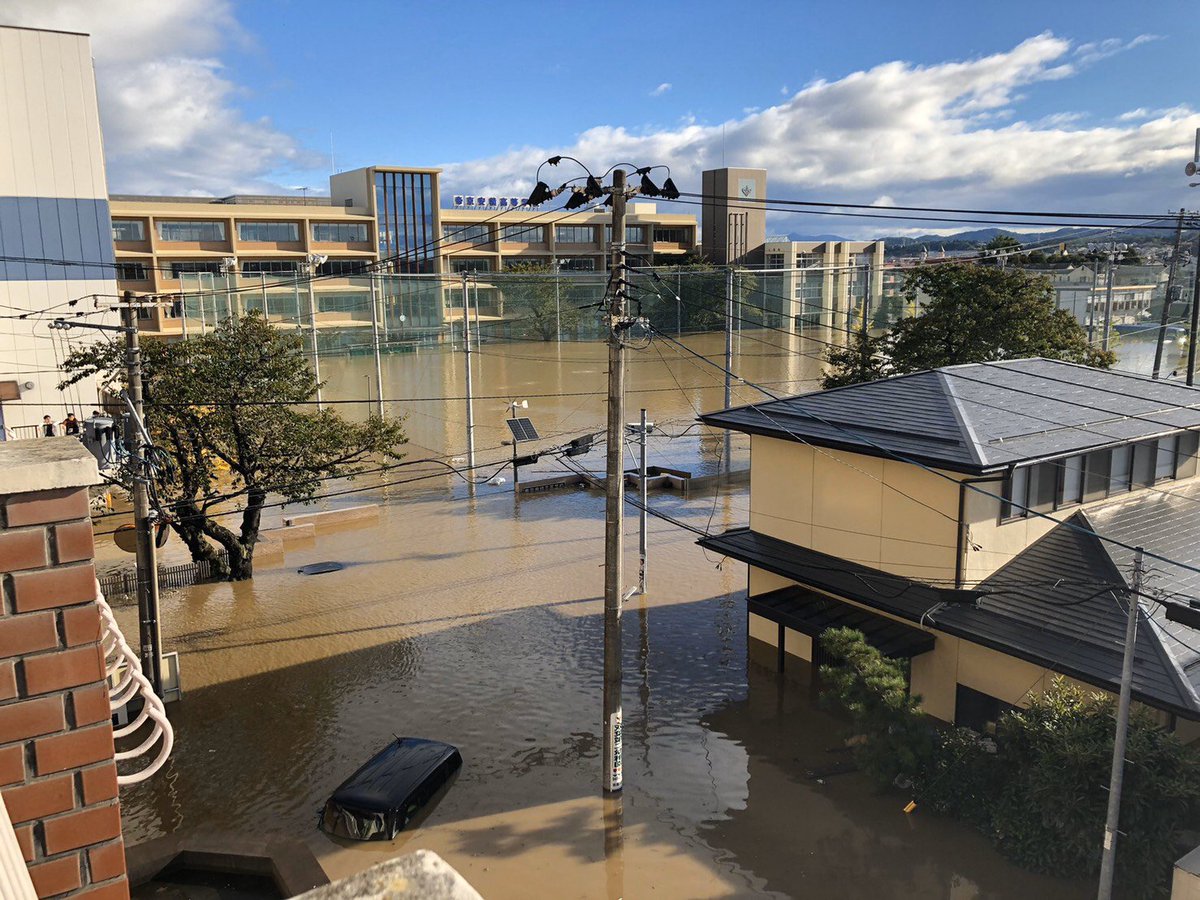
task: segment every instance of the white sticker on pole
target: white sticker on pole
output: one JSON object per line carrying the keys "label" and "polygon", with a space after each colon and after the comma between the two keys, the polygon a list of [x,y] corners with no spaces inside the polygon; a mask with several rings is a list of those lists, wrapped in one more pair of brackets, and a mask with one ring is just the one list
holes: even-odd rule
{"label": "white sticker on pole", "polygon": [[612,792],[621,790],[623,783],[622,758],[622,713],[619,708],[609,719],[608,726],[609,744],[612,749],[612,755],[608,766],[606,790]]}

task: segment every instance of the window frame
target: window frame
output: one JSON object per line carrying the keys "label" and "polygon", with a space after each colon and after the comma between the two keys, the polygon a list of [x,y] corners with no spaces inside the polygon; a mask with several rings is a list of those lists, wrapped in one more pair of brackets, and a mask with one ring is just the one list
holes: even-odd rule
{"label": "window frame", "polygon": [[[146,239],[145,220],[134,218],[111,218],[111,223],[113,242],[136,243],[143,243]],[[137,237],[124,237],[118,235],[118,223],[123,226],[132,225],[137,227]]]}
{"label": "window frame", "polygon": [[[237,221],[235,225],[239,242],[252,243],[296,243],[300,241],[300,230],[298,222],[285,220],[250,220],[246,221]],[[246,237],[243,229],[255,229],[260,228],[264,230],[266,236],[254,237]],[[272,229],[286,229],[286,237],[270,236]]]}
{"label": "window frame", "polygon": [[[185,220],[161,219],[156,221],[156,232],[159,240],[174,243],[209,243],[226,242],[228,238],[225,219],[203,219]],[[164,232],[164,227],[181,229],[190,228],[200,233],[205,229],[211,227],[216,229],[218,236],[214,237],[209,236],[191,237],[169,236]]]}

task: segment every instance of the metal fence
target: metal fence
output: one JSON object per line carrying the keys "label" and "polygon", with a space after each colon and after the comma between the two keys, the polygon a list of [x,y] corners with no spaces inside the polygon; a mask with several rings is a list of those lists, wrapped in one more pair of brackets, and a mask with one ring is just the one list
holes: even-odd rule
{"label": "metal fence", "polygon": [[[197,563],[187,563],[158,569],[159,589],[181,588],[211,579],[224,567],[228,566],[228,555],[226,551],[219,551],[216,560],[203,560]],[[124,570],[106,574],[99,577],[101,588],[106,597],[125,596],[135,596],[137,588],[137,575],[135,570]]]}

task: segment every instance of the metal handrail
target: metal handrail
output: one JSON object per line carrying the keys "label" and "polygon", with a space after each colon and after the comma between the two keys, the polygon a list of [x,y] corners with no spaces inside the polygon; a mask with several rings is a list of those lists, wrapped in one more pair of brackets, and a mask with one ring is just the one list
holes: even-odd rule
{"label": "metal handrail", "polygon": [[136,758],[150,750],[156,743],[160,743],[159,751],[151,763],[136,773],[117,776],[118,786],[132,785],[145,780],[157,772],[167,760],[173,747],[174,735],[162,700],[155,692],[151,683],[143,674],[139,656],[129,647],[96,580],[96,603],[99,608],[102,626],[101,643],[105,657],[106,677],[109,683],[109,703],[111,712],[121,709],[138,695],[142,697],[142,708],[138,716],[124,726],[114,729],[114,740],[132,735],[148,720],[154,723],[149,736],[133,749],[115,752],[114,757],[118,761]]}

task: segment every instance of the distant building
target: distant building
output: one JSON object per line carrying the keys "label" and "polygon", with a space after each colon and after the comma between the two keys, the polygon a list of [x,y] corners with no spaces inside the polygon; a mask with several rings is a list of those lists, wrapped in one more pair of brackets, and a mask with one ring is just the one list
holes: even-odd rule
{"label": "distant building", "polygon": [[[60,423],[70,409],[82,420],[99,400],[94,378],[59,392],[59,362],[67,349],[110,337],[82,327],[66,333],[48,331],[44,316],[49,313],[71,318],[83,311],[88,322],[115,325],[117,314],[98,311],[93,298],[110,307],[116,296],[105,169],[89,38],[83,34],[0,26],[0,113],[6,133],[0,137],[0,255],[7,261],[0,261],[0,437],[34,437],[45,414]],[[64,261],[60,264],[22,261],[29,258]]]}
{"label": "distant building", "polygon": [[776,292],[782,297],[786,307],[783,314],[783,325],[790,330],[811,327],[843,326],[858,315],[865,298],[870,297],[869,308],[876,309],[885,297],[884,242],[827,241],[823,242],[797,242],[781,236],[767,238],[764,243],[764,282],[778,284]]}
{"label": "distant building", "polygon": [[[120,286],[139,292],[180,295],[179,304],[148,312],[143,324],[148,332],[166,335],[183,334],[179,310],[210,302],[195,295],[211,293],[219,305],[231,285],[242,291],[260,280],[268,312],[293,322],[308,318],[321,325],[345,326],[351,306],[362,307],[353,322],[370,324],[367,278],[354,278],[369,265],[391,275],[495,273],[530,265],[567,272],[606,272],[609,267],[609,211],[589,210],[574,214],[521,207],[519,198],[456,198],[445,206],[440,193],[440,169],[373,166],[333,175],[330,180],[331,197],[249,196],[206,198],[113,195],[113,231]],[[628,205],[626,239],[635,264],[646,265],[687,258],[698,250],[696,216],[660,212],[654,202],[635,200]],[[432,287],[405,301],[406,322],[425,328],[441,328],[459,306],[456,293]],[[307,310],[307,295],[294,298],[268,295],[286,293],[278,283],[304,273],[311,267],[324,278],[314,287],[313,310]],[[480,301],[492,317],[502,317],[502,303],[491,287],[481,286]]]}
{"label": "distant building", "polygon": [[762,264],[766,239],[766,169],[722,168],[702,172],[702,247],[705,257],[715,265],[753,266]]}

